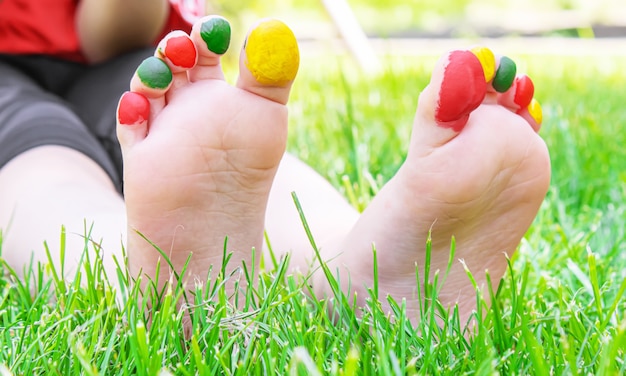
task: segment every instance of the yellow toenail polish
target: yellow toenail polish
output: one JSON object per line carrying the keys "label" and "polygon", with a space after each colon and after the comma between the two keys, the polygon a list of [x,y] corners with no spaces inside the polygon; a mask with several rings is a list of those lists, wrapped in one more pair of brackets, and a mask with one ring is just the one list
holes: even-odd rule
{"label": "yellow toenail polish", "polygon": [[485,47],[476,47],[470,50],[475,54],[479,60],[483,68],[484,73],[486,82],[490,82],[494,78],[496,70],[496,62],[495,57],[492,51]]}
{"label": "yellow toenail polish", "polygon": [[534,97],[528,107],[528,112],[538,125],[541,125],[542,123],[543,118],[542,109],[539,103]]}
{"label": "yellow toenail polish", "polygon": [[282,86],[295,79],[299,65],[299,53],[297,41],[292,31],[283,23],[277,20],[268,20],[261,23],[252,30],[248,36],[245,45],[246,61],[246,65],[254,77],[260,84]]}

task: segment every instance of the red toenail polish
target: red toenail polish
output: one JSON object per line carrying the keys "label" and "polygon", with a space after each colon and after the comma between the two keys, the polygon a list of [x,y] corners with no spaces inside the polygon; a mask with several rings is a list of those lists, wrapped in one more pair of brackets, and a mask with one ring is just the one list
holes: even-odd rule
{"label": "red toenail polish", "polygon": [[133,92],[125,92],[121,98],[118,107],[118,120],[120,124],[127,125],[133,125],[141,123],[148,120],[150,112],[150,105],[148,100],[143,95]]}
{"label": "red toenail polish", "polygon": [[165,50],[165,56],[176,66],[184,68],[191,68],[196,64],[197,58],[197,52],[194,43],[186,36],[180,36],[178,37],[173,37],[167,40]]}
{"label": "red toenail polish", "polygon": [[435,119],[440,126],[453,129],[455,131],[460,131],[465,125],[469,117],[469,113],[478,107],[482,102],[486,94],[487,87],[482,66],[478,58],[471,51],[458,51],[450,52],[448,59],[448,63],[445,68],[435,115]]}
{"label": "red toenail polish", "polygon": [[516,78],[514,102],[521,108],[526,108],[531,102],[533,98],[534,94],[534,85],[531,79],[526,75],[521,75]]}

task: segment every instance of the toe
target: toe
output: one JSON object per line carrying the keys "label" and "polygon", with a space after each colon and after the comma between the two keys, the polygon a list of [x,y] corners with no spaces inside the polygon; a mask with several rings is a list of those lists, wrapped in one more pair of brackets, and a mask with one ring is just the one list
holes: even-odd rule
{"label": "toe", "polygon": [[171,69],[173,73],[183,72],[194,67],[197,61],[197,50],[195,45],[189,36],[183,31],[177,30],[170,33],[163,39],[160,42],[157,48],[156,55],[159,57],[163,58]]}
{"label": "toe", "polygon": [[168,66],[166,62],[159,58],[153,56],[147,58],[139,65],[132,78],[130,84],[131,92],[140,94],[149,100],[150,104],[150,114],[149,119],[154,119],[159,112],[165,107],[165,95],[170,88],[173,80],[173,75],[171,70]]}
{"label": "toe", "polygon": [[485,77],[486,82],[488,83],[485,103],[496,103],[523,117],[537,133],[540,129],[542,121],[542,111],[538,101],[533,98],[535,90],[532,80],[526,74],[517,74],[517,68],[515,62],[507,56],[495,56],[488,48],[482,47],[476,47],[471,50],[478,58],[481,63]]}
{"label": "toe", "polygon": [[532,100],[534,95],[534,85],[531,79],[526,75],[521,74],[517,76],[508,90],[498,96],[498,104],[503,106],[514,112],[518,112],[521,109],[528,107]]}
{"label": "toe", "polygon": [[441,80],[439,94],[439,98],[435,115],[435,119],[440,126],[451,128],[456,131],[460,131],[467,121],[470,113],[474,110],[482,103],[486,93],[486,83],[484,79],[484,71],[480,62],[472,52],[459,50],[451,52],[447,57]]}
{"label": "toe", "polygon": [[410,150],[428,150],[433,147],[438,147],[446,143],[458,135],[468,122],[470,114],[483,103],[487,89],[487,84],[482,64],[478,57],[470,51],[456,50],[443,55],[435,65],[430,83],[420,94],[414,124],[414,135],[420,135],[413,138],[411,142],[420,144],[420,147],[411,147]]}
{"label": "toe", "polygon": [[189,71],[189,78],[192,82],[209,79],[217,79],[224,80],[224,76],[220,62],[221,56],[226,53],[229,47],[231,38],[231,28],[229,22],[223,17],[213,15],[204,17],[196,22],[192,29],[191,38],[198,50],[198,63],[193,69]]}
{"label": "toe", "polygon": [[491,86],[495,92],[499,93],[503,93],[509,90],[515,81],[517,70],[516,64],[513,60],[506,56],[499,56],[497,59],[497,67],[495,71],[495,74],[491,82]]}
{"label": "toe", "polygon": [[[416,115],[420,118],[419,124],[427,124],[436,139],[429,142],[439,144],[448,140],[463,129],[469,118],[470,113],[478,107],[484,100],[487,86],[483,69],[481,63],[475,54],[469,51],[455,50],[443,56],[436,65],[431,77],[431,81],[420,96]],[[432,128],[433,123],[437,126]]]}
{"label": "toe", "polygon": [[505,92],[498,95],[498,103],[513,112],[523,117],[531,126],[534,130],[538,132],[541,126],[542,120],[542,111],[538,101],[534,97],[534,85],[531,79],[526,75],[522,74],[517,76],[509,89]]}
{"label": "toe", "polygon": [[123,151],[146,137],[148,129],[148,123],[150,115],[150,103],[146,97],[138,93],[129,91],[122,95],[118,104],[117,113],[117,135]]}
{"label": "toe", "polygon": [[149,108],[151,113],[148,120],[153,119],[164,107],[166,103],[166,97],[178,88],[188,83],[187,71],[195,66],[198,54],[196,46],[188,35],[182,31],[173,31],[160,41],[154,55],[145,59],[138,67],[131,80],[130,87],[132,92],[140,94],[149,100],[150,104]]}
{"label": "toe", "polygon": [[489,49],[483,46],[478,46],[471,49],[471,51],[479,60],[483,69],[485,80],[487,84],[487,94],[484,103],[491,104],[495,104],[499,93],[504,93],[511,89],[515,81],[517,69],[515,62],[507,56],[497,56]]}
{"label": "toe", "polygon": [[517,113],[525,119],[531,126],[535,131],[535,132],[539,132],[543,120],[543,116],[542,109],[538,101],[533,98],[528,106],[517,111]]}
{"label": "toe", "polygon": [[145,59],[138,67],[131,81],[131,91],[138,93],[140,93],[148,98],[158,98],[163,97],[171,85],[173,79],[173,75],[171,70],[165,61],[156,57],[152,56]]}
{"label": "toe", "polygon": [[237,83],[238,87],[263,97],[282,104],[287,103],[291,86],[299,68],[299,50],[297,41],[294,34],[287,25],[280,21],[272,19],[264,19],[251,28],[247,36],[240,58],[240,75]]}
{"label": "toe", "polygon": [[167,64],[171,71],[173,76],[170,90],[174,90],[179,87],[186,85],[189,81],[187,75],[187,71],[195,66],[198,59],[198,54],[196,46],[189,36],[184,31],[177,30],[169,33],[165,38],[161,40],[155,52],[155,56],[161,59]]}

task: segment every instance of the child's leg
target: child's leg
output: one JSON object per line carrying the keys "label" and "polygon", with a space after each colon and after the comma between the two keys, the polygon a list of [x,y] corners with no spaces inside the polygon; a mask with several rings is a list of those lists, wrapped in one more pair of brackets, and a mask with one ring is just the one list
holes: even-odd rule
{"label": "child's leg", "polygon": [[[90,236],[89,243],[95,243],[102,247],[102,254],[108,276],[115,276],[115,265],[111,256],[115,255],[122,265],[122,245],[126,232],[124,205],[108,174],[87,155],[65,146],[49,145],[32,148],[14,158],[0,170],[0,227],[3,233],[2,256],[18,272],[28,265],[32,257],[35,262],[47,263],[44,245],[46,241],[56,267],[59,272],[61,227],[66,228],[65,263],[66,276],[72,277],[86,244],[85,234]],[[94,244],[89,244],[89,250],[95,249]]]}
{"label": "child's leg", "polygon": [[[47,242],[54,259],[58,261],[61,226],[65,224],[67,231],[67,253],[68,271],[74,270],[76,262],[81,255],[84,245],[85,226],[90,227],[93,221],[99,222],[91,236],[94,241],[100,241],[104,236],[107,252],[120,252],[125,219],[121,197],[114,191],[112,180],[117,174],[107,154],[81,121],[61,99],[40,89],[38,85],[24,74],[8,65],[1,64],[0,69],[0,224],[3,233],[2,256],[19,272],[33,257],[35,262],[46,261],[43,242]],[[47,65],[49,71],[54,72],[51,66]],[[33,69],[38,62],[33,60]]]}
{"label": "child's leg", "polygon": [[[275,256],[279,257],[286,252],[291,252],[291,270],[305,274],[309,271],[308,267],[314,259],[313,249],[307,236],[292,196],[292,192],[296,193],[317,246],[326,246],[340,242],[351,229],[359,218],[359,213],[329,182],[309,166],[290,154],[285,154],[279,167],[270,195],[266,218],[266,229],[269,241]],[[270,257],[269,253],[265,252],[266,257]]]}

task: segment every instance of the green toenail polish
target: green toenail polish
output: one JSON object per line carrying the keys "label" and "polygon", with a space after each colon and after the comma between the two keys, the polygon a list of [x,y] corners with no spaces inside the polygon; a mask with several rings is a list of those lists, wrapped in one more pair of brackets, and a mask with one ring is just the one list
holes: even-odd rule
{"label": "green toenail polish", "polygon": [[493,87],[497,92],[502,93],[506,92],[512,85],[516,75],[516,65],[514,61],[506,56],[502,56],[500,60],[499,65],[494,78],[492,82]]}
{"label": "green toenail polish", "polygon": [[166,89],[172,80],[172,72],[164,61],[155,57],[149,57],[142,62],[137,69],[137,74],[143,84],[151,88],[160,89]]}
{"label": "green toenail polish", "polygon": [[228,21],[219,17],[214,17],[205,22],[201,26],[200,35],[205,42],[209,50],[217,54],[223,54],[228,50],[231,36],[231,29]]}

